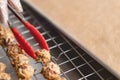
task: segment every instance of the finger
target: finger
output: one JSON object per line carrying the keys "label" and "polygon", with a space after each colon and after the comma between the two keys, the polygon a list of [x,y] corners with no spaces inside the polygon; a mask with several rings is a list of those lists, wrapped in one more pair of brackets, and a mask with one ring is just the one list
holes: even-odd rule
{"label": "finger", "polygon": [[23,12],[22,6],[21,5],[20,0],[8,0],[8,1],[13,8],[17,11],[19,12]]}
{"label": "finger", "polygon": [[5,25],[6,24],[7,26],[8,17],[8,13],[7,4],[7,0],[0,0],[0,23],[4,24]]}

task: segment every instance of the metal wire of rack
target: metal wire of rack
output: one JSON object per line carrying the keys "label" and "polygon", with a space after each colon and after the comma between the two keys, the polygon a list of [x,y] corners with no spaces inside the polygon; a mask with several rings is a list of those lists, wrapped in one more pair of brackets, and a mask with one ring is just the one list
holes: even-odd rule
{"label": "metal wire of rack", "polygon": [[[42,34],[45,38],[47,42],[49,45],[52,57],[52,60],[58,64],[60,66],[61,70],[61,76],[63,76],[68,80],[118,80],[117,78],[101,65],[98,62],[88,55],[88,53],[87,53],[78,46],[71,40],[66,36],[58,31],[59,30],[56,30],[55,26],[50,23],[42,16],[37,14],[30,6],[24,3],[23,2],[24,6],[23,4],[24,9],[24,13],[25,19],[32,23],[32,24],[36,26],[36,27]],[[13,14],[10,14],[10,19],[13,23],[13,25],[17,27],[17,28],[21,33],[33,47],[35,50],[40,48],[38,44],[34,39],[27,29],[19,22]],[[43,64],[37,63],[31,59],[31,63],[32,65],[36,70],[34,77],[33,75],[33,80],[46,80],[39,72],[41,71],[42,65]],[[13,80],[16,80],[17,78],[13,68],[7,56],[6,57],[4,50],[1,55],[0,53],[0,61],[4,62],[4,63],[9,65],[9,67],[7,71],[9,73],[13,72],[12,73]],[[61,55],[58,59],[58,57],[61,53]],[[0,48],[1,50],[3,49],[1,48]],[[7,60],[2,60],[5,59]]]}

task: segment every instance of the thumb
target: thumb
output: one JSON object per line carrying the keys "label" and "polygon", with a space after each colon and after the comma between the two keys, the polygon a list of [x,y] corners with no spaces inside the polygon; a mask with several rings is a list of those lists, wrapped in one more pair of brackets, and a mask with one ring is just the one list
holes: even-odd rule
{"label": "thumb", "polygon": [[22,12],[23,12],[22,6],[21,5],[20,0],[8,0],[8,1],[13,8],[17,10],[15,11]]}

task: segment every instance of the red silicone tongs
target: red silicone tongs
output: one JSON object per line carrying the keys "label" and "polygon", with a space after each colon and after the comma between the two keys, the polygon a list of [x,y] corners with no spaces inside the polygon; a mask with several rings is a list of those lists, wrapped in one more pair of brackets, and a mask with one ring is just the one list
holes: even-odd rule
{"label": "red silicone tongs", "polygon": [[[8,4],[9,9],[10,9],[15,16],[19,19],[30,32],[34,37],[37,42],[38,42],[40,47],[42,48],[40,49],[44,49],[49,50],[48,44],[46,43],[45,39],[40,32],[40,31],[37,30],[33,25],[28,22],[23,19],[25,18],[22,18],[20,14],[17,12]],[[16,39],[20,45],[21,48],[24,49],[25,52],[30,56],[35,59],[36,59],[37,56],[36,55],[33,49],[30,45],[26,40],[19,32],[15,27],[11,27],[13,33]]]}

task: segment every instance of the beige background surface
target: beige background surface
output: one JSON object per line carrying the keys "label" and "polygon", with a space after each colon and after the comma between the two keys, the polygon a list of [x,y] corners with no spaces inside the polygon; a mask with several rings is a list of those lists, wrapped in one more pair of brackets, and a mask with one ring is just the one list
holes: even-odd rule
{"label": "beige background surface", "polygon": [[29,2],[33,4],[33,5],[50,19],[54,21],[56,24],[60,25],[61,28],[68,33],[68,34],[81,43],[88,49],[92,52],[93,52],[95,56],[96,56],[111,68],[120,75],[120,34],[120,0],[29,0]]}

